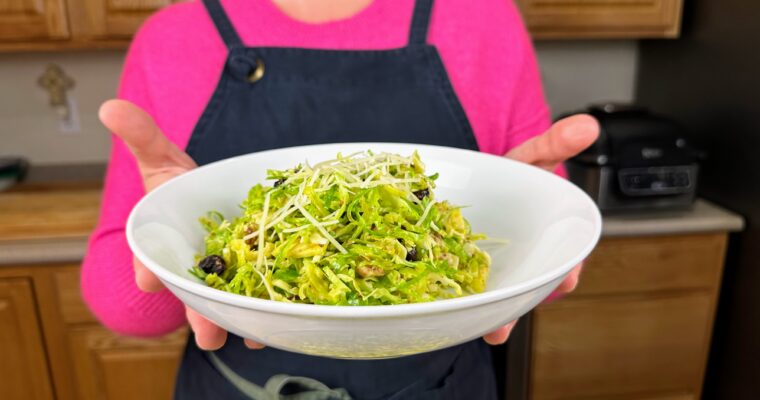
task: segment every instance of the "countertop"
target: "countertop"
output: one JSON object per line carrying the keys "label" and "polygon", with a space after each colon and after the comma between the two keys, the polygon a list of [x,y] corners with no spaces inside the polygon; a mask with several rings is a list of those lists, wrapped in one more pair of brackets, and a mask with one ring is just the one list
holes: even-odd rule
{"label": "countertop", "polygon": [[101,189],[97,187],[55,187],[31,187],[24,190],[14,190],[0,193],[0,264],[20,264],[62,262],[75,262],[81,260],[85,252],[88,238],[97,221],[100,203]]}
{"label": "countertop", "polygon": [[732,232],[741,231],[744,227],[744,220],[741,216],[703,199],[698,199],[691,210],[683,211],[667,211],[647,212],[631,214],[608,215],[603,217],[602,237],[614,237],[695,233],[725,231]]}
{"label": "countertop", "polygon": [[[55,262],[78,262],[85,253],[88,237],[97,222],[101,190],[97,187],[55,187],[37,187],[0,193],[0,265],[19,264],[39,264]],[[677,212],[654,212],[604,217],[603,237],[614,237],[676,234],[723,231],[738,231],[744,228],[744,220],[740,216],[704,200],[698,200],[692,210]]]}

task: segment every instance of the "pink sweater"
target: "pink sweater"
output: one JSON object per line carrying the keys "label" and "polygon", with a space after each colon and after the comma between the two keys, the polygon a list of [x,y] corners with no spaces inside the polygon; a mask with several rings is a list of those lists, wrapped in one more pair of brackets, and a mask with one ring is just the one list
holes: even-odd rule
{"label": "pink sweater", "polygon": [[[488,153],[501,154],[527,139],[544,131],[549,126],[549,112],[543,96],[539,73],[531,43],[514,4],[508,0],[436,0],[427,41],[437,47],[455,90],[471,123],[481,150]],[[226,50],[200,0],[170,6],[151,17],[138,32],[128,52],[123,71],[118,96],[136,103],[150,113],[171,141],[181,148],[186,146],[193,129],[214,90],[225,61]],[[154,295],[139,291],[134,281],[131,254],[125,239],[125,222],[131,209],[144,193],[135,161],[122,142],[115,138],[106,178],[100,221],[91,238],[82,271],[82,291],[87,304],[104,325],[119,333],[140,336],[153,336],[170,332],[185,323],[183,305],[166,290]],[[352,18],[319,24],[304,23],[289,18],[269,0],[222,0],[223,5],[244,42],[249,46],[274,46],[331,49],[385,49],[403,47],[407,41],[414,0],[377,0]]]}

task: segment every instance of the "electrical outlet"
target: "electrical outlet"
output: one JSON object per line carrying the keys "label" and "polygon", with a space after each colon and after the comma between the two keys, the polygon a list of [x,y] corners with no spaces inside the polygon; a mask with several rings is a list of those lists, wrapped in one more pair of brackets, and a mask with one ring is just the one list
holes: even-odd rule
{"label": "electrical outlet", "polygon": [[61,115],[61,118],[59,124],[59,132],[63,134],[77,134],[81,132],[80,116],[76,100],[72,96],[68,95],[65,97],[66,105],[58,110]]}

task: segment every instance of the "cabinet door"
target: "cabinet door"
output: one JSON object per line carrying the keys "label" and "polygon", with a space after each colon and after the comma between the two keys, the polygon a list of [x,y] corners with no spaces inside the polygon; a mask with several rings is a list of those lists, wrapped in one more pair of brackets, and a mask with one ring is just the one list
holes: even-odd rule
{"label": "cabinet door", "polygon": [[540,38],[620,38],[677,37],[679,33],[682,4],[682,0],[517,0],[526,23],[533,37]]}
{"label": "cabinet door", "polygon": [[68,38],[68,29],[63,0],[0,0],[0,42],[6,42],[28,40],[63,39]]}
{"label": "cabinet door", "polygon": [[534,312],[532,369],[530,391],[533,399],[675,399],[698,398],[710,336],[713,307],[712,294],[708,291],[697,291],[607,297],[593,297],[561,301],[540,307]]}
{"label": "cabinet door", "polygon": [[2,278],[0,282],[0,354],[2,358],[0,365],[0,398],[6,400],[49,399],[53,398],[44,348],[42,341],[33,294],[32,286],[29,280],[24,278]]}
{"label": "cabinet door", "polygon": [[714,290],[720,281],[727,239],[725,233],[625,238],[603,238],[587,260],[578,287],[568,298],[572,298],[593,295],[612,295],[677,290],[705,289]]}
{"label": "cabinet door", "polygon": [[119,337],[96,325],[88,325],[69,329],[69,341],[79,393],[78,398],[82,400],[129,400],[133,399],[150,400],[163,400],[172,398],[176,374],[187,334],[186,330],[179,331],[160,339],[152,339],[148,340]]}
{"label": "cabinet door", "polygon": [[94,39],[128,39],[134,34],[145,19],[158,10],[178,0],[82,0],[85,6],[86,14],[85,18],[88,29],[83,34]]}

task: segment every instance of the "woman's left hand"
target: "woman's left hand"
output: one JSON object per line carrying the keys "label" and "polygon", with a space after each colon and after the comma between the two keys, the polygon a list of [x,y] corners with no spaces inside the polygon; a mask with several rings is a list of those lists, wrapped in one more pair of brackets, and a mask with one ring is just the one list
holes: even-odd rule
{"label": "woman's left hand", "polygon": [[[563,162],[579,153],[594,143],[599,134],[599,126],[596,120],[588,115],[576,115],[558,121],[545,133],[529,140],[508,152],[505,157],[526,163],[554,172]],[[582,266],[580,263],[570,273],[557,288],[546,300],[551,300],[573,291],[577,285]],[[489,344],[496,345],[504,343],[508,338],[517,321],[513,321],[508,324],[484,336],[484,340]]]}

